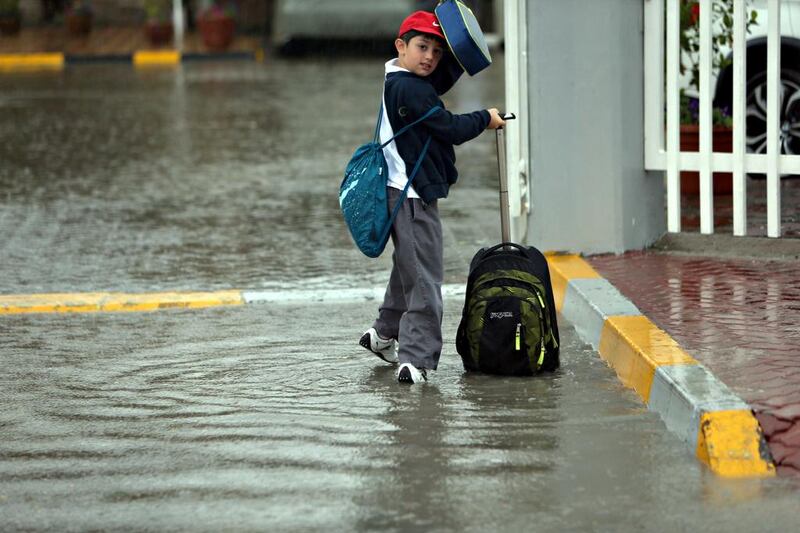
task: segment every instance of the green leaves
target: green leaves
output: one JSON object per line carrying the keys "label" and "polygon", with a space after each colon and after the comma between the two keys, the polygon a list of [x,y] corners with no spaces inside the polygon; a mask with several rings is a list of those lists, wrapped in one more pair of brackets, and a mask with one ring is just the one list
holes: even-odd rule
{"label": "green leaves", "polygon": [[[695,0],[681,0],[680,9],[681,33],[680,39],[681,51],[681,72],[691,71],[690,85],[699,92],[699,59],[700,43],[699,20],[699,2]],[[732,62],[729,50],[725,49],[733,47],[733,0],[712,0],[712,68],[715,74],[728,67]],[[746,32],[749,33],[752,25],[757,23],[758,13],[752,9],[746,22]],[[750,2],[745,2],[749,9]]]}

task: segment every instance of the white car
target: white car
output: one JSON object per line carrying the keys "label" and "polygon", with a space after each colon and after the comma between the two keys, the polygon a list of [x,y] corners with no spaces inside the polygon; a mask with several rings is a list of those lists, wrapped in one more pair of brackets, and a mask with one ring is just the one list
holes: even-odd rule
{"label": "white car", "polygon": [[435,2],[415,0],[278,0],[275,5],[274,14],[272,42],[279,50],[290,51],[294,43],[310,40],[388,40],[387,48],[403,19],[415,10],[424,9],[431,10]]}

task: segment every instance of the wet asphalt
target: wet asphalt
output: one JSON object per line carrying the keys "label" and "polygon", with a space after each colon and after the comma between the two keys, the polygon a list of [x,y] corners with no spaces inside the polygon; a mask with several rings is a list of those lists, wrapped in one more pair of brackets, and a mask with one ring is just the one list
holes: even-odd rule
{"label": "wet asphalt", "polygon": [[[358,335],[371,323],[378,302],[368,300],[319,303],[312,300],[193,311],[172,309],[155,313],[4,316],[0,318],[0,526],[1,530],[394,531],[548,531],[783,530],[796,526],[798,487],[792,480],[728,481],[712,476],[614,374],[562,319],[562,370],[533,380],[464,375],[453,342],[462,302],[452,297],[445,302],[445,351],[429,385],[405,387],[395,383],[392,369],[357,346]],[[175,70],[136,71],[125,65],[83,65],[58,73],[4,74],[0,79],[0,233],[1,293],[247,289],[262,290],[345,289],[381,286],[388,276],[389,257],[366,260],[353,248],[339,218],[337,192],[343,166],[355,146],[370,139],[378,105],[383,60],[374,58],[310,59],[191,64]],[[446,282],[462,284],[473,251],[499,239],[493,135],[487,133],[457,150],[461,179],[441,208],[445,228]],[[503,103],[501,60],[490,71],[461,82],[445,100],[457,112]]]}

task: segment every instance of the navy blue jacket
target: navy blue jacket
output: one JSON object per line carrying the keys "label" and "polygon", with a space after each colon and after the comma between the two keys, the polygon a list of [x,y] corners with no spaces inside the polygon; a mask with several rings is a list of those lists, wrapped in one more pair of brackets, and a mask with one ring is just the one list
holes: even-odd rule
{"label": "navy blue jacket", "polygon": [[435,77],[436,71],[427,77],[421,77],[409,72],[392,72],[387,75],[384,94],[387,114],[393,131],[397,132],[404,126],[419,118],[436,105],[442,107],[440,111],[395,139],[397,149],[406,166],[407,176],[411,173],[427,138],[432,138],[426,157],[412,183],[414,189],[425,203],[447,197],[450,186],[456,182],[458,175],[455,165],[455,153],[453,147],[476,137],[485,130],[490,120],[489,112],[484,110],[463,114],[453,114],[446,110],[439,96],[451,87],[457,77]]}

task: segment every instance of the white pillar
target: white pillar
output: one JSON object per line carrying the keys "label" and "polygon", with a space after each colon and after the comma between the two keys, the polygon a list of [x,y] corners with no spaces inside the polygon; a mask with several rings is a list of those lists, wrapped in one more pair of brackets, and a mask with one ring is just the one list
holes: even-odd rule
{"label": "white pillar", "polygon": [[173,15],[174,41],[175,50],[182,51],[185,26],[183,4],[183,0],[173,0]]}
{"label": "white pillar", "polygon": [[516,120],[506,122],[506,165],[508,181],[508,206],[511,219],[511,241],[523,243],[526,241],[528,214],[530,210],[528,168],[528,130],[530,117],[528,116],[527,31],[525,0],[506,0],[504,6],[505,82],[505,111],[513,113],[517,116]]}

